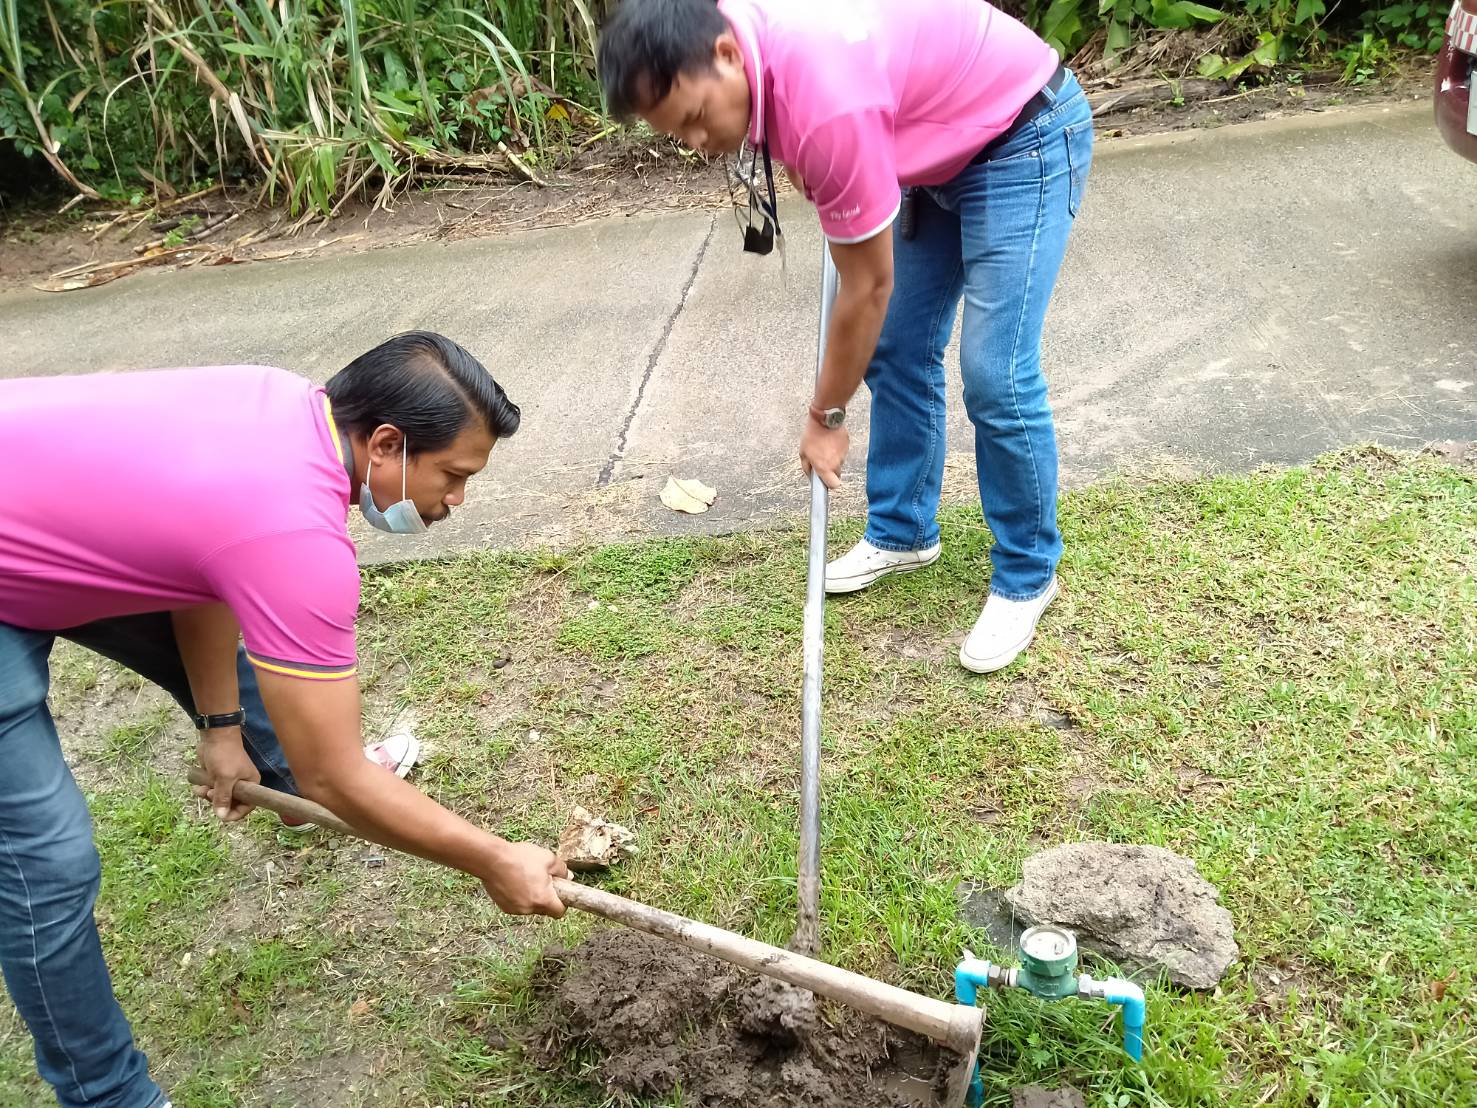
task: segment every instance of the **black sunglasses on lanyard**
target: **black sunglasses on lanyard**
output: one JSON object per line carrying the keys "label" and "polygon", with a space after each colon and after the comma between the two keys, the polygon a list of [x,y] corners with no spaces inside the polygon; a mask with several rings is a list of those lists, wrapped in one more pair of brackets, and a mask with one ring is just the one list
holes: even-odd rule
{"label": "black sunglasses on lanyard", "polygon": [[[783,234],[778,223],[777,204],[769,149],[766,141],[759,149],[745,145],[750,154],[748,166],[744,166],[742,149],[729,164],[729,189],[737,223],[743,236],[743,251],[760,255],[770,255],[778,241],[783,256]],[[757,176],[758,162],[762,151],[766,193],[761,193]]]}

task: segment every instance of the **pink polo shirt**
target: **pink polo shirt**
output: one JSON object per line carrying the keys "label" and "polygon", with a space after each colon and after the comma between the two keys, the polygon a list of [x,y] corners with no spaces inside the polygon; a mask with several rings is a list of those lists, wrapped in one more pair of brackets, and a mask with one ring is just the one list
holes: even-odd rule
{"label": "pink polo shirt", "polygon": [[178,609],[223,600],[238,617],[249,658],[260,668],[300,678],[339,679],[354,674],[359,575],[346,521],[351,484],[324,390],[285,370],[253,365],[150,372],[0,380],[0,622],[37,630],[60,630],[107,617]]}
{"label": "pink polo shirt", "polygon": [[898,211],[901,185],[940,185],[958,174],[989,141],[1005,131],[1026,103],[1045,85],[1059,63],[1054,50],[1022,24],[982,0],[719,0],[718,5],[743,47],[752,100],[750,143],[769,142],[772,156],[797,172],[818,212],[826,238],[842,244],[868,239],[888,226]]}

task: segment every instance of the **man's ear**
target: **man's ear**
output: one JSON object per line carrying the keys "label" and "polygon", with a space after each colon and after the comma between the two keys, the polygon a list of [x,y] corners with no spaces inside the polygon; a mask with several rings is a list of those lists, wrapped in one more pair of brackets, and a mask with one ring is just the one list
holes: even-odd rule
{"label": "man's ear", "polygon": [[715,42],[714,47],[713,61],[716,66],[742,67],[743,63],[742,51],[737,40],[732,31],[728,30],[722,33]]}
{"label": "man's ear", "polygon": [[369,436],[366,443],[368,456],[372,464],[393,461],[399,462],[404,446],[404,436],[399,429],[389,424],[380,424]]}

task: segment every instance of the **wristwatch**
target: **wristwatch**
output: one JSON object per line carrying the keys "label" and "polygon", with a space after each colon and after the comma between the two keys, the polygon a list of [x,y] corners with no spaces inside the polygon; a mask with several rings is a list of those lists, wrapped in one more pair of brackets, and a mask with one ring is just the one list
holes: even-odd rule
{"label": "wristwatch", "polygon": [[239,727],[243,725],[245,720],[245,711],[239,708],[233,712],[207,715],[201,714],[193,714],[192,719],[197,730],[202,731],[222,728]]}
{"label": "wristwatch", "polygon": [[834,429],[843,425],[845,419],[846,411],[844,407],[837,407],[822,409],[812,404],[809,409],[810,416],[823,427],[829,429]]}

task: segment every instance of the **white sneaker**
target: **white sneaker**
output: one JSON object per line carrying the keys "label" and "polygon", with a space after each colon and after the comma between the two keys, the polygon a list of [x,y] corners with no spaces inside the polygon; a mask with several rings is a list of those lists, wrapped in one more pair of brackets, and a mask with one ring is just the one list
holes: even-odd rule
{"label": "white sneaker", "polygon": [[1015,601],[993,594],[989,596],[982,612],[961,648],[960,661],[964,668],[977,673],[987,673],[999,670],[1010,664],[1031,643],[1038,622],[1047,607],[1058,594],[1058,583],[1055,574],[1045,591],[1033,600]]}
{"label": "white sneaker", "polygon": [[941,546],[937,543],[920,551],[899,552],[882,550],[863,539],[845,554],[829,563],[826,568],[825,589],[828,594],[840,594],[858,591],[890,574],[915,571],[933,564],[939,558]]}

